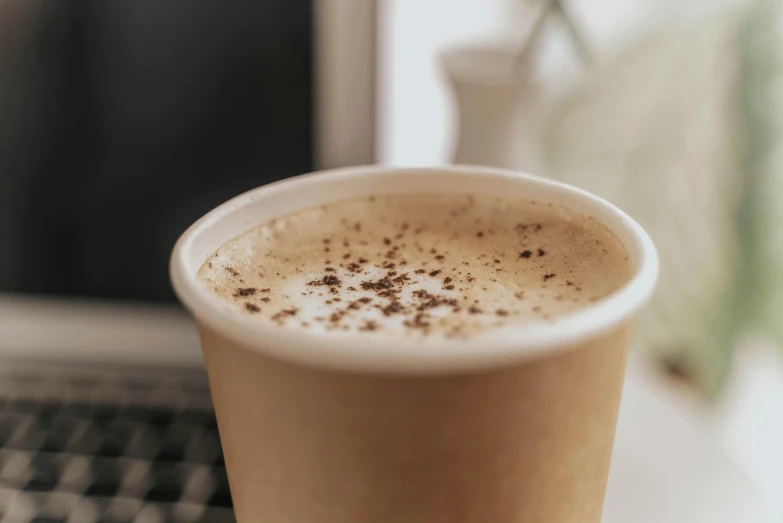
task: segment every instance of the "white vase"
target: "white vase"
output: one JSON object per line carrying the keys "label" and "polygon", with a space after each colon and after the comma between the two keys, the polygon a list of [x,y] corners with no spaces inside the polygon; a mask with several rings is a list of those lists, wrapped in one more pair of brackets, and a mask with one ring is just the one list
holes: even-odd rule
{"label": "white vase", "polygon": [[452,159],[454,163],[501,167],[536,173],[542,172],[543,164],[540,124],[543,120],[538,87],[533,79],[531,62],[527,59],[520,67],[517,63],[518,49],[500,46],[467,46],[450,49],[441,55],[441,62],[455,99],[458,116],[458,128]]}

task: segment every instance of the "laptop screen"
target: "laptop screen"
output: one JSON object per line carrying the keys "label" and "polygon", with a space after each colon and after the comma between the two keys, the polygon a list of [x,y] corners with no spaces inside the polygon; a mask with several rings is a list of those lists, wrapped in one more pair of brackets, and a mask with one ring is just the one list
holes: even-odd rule
{"label": "laptop screen", "polygon": [[0,16],[0,182],[0,291],[7,291],[159,301],[174,300],[168,281],[168,255],[178,235],[197,218],[226,199],[257,186],[313,169],[313,105],[312,6],[310,1],[262,2],[250,0],[137,0],[66,2],[27,1]]}

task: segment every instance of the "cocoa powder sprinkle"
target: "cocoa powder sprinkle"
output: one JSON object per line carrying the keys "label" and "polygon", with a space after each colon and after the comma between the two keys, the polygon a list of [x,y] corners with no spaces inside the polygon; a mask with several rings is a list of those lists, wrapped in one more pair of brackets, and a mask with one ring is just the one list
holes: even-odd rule
{"label": "cocoa powder sprinkle", "polygon": [[[517,219],[524,223],[500,223],[507,218],[485,213],[466,197],[453,217],[449,218],[449,208],[410,223],[401,223],[408,206],[388,207],[399,214],[384,215],[386,202],[372,208],[380,212],[378,226],[355,221],[362,213],[337,215],[334,220],[345,229],[327,235],[302,237],[302,241],[286,240],[291,250],[257,250],[249,259],[224,257],[220,251],[204,264],[204,270],[215,265],[206,282],[240,309],[252,313],[264,312],[263,319],[273,318],[279,325],[322,324],[326,331],[349,330],[367,332],[388,328],[417,329],[422,337],[432,334],[463,337],[510,322],[544,321],[544,315],[558,316],[561,310],[572,310],[571,300],[583,302],[601,293],[584,274],[575,253],[557,245],[562,235],[576,244],[589,242],[587,256],[607,254],[592,245],[595,235],[583,240],[578,230],[579,223],[561,225],[558,215],[519,212]],[[512,201],[501,207],[492,202],[492,208],[513,216],[515,209]],[[299,299],[301,304],[312,302],[320,312],[292,307]],[[278,230],[276,226],[268,239],[277,241]],[[583,280],[586,291],[579,294],[577,283]],[[260,288],[264,283],[276,285],[274,294],[269,288]],[[544,223],[554,227],[543,234]],[[516,253],[524,261],[513,262]],[[295,287],[286,287],[286,277]],[[292,303],[285,292],[297,298]],[[525,291],[532,293],[524,303]],[[432,280],[411,275],[428,275]],[[559,282],[548,282],[559,275]]]}
{"label": "cocoa powder sprinkle", "polygon": [[359,330],[364,331],[374,331],[379,329],[379,325],[375,321],[371,320],[367,320],[364,324]]}
{"label": "cocoa powder sprinkle", "polygon": [[341,280],[337,276],[331,275],[326,275],[320,280],[314,280],[310,281],[307,285],[312,286],[319,286],[323,285],[335,287],[341,285]]}
{"label": "cocoa powder sprinkle", "polygon": [[360,284],[364,290],[380,290],[392,288],[393,284],[391,280],[387,278],[382,278],[375,282],[369,281],[365,281]]}

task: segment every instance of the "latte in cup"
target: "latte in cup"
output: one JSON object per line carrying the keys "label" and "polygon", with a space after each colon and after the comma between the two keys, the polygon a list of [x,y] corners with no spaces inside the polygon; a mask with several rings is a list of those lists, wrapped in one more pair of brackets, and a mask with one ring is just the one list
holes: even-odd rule
{"label": "latte in cup", "polygon": [[628,282],[633,272],[625,249],[611,231],[597,221],[555,205],[533,201],[461,194],[389,194],[347,199],[289,214],[259,225],[222,245],[201,267],[198,277],[240,313],[288,329],[301,329],[332,335],[403,338],[413,343],[426,343],[431,339],[479,337],[491,330],[512,328],[535,322],[548,322],[609,295]]}

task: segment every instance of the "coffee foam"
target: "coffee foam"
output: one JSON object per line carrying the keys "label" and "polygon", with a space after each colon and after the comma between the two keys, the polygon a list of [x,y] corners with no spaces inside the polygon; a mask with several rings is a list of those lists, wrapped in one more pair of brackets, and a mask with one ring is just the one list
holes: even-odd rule
{"label": "coffee foam", "polygon": [[227,242],[203,264],[198,278],[240,313],[285,328],[323,332],[422,339],[475,336],[489,330],[556,319],[614,292],[631,279],[632,270],[626,252],[615,236],[599,222],[550,204],[465,195],[406,194],[375,196],[341,201],[291,214],[261,225]]}

